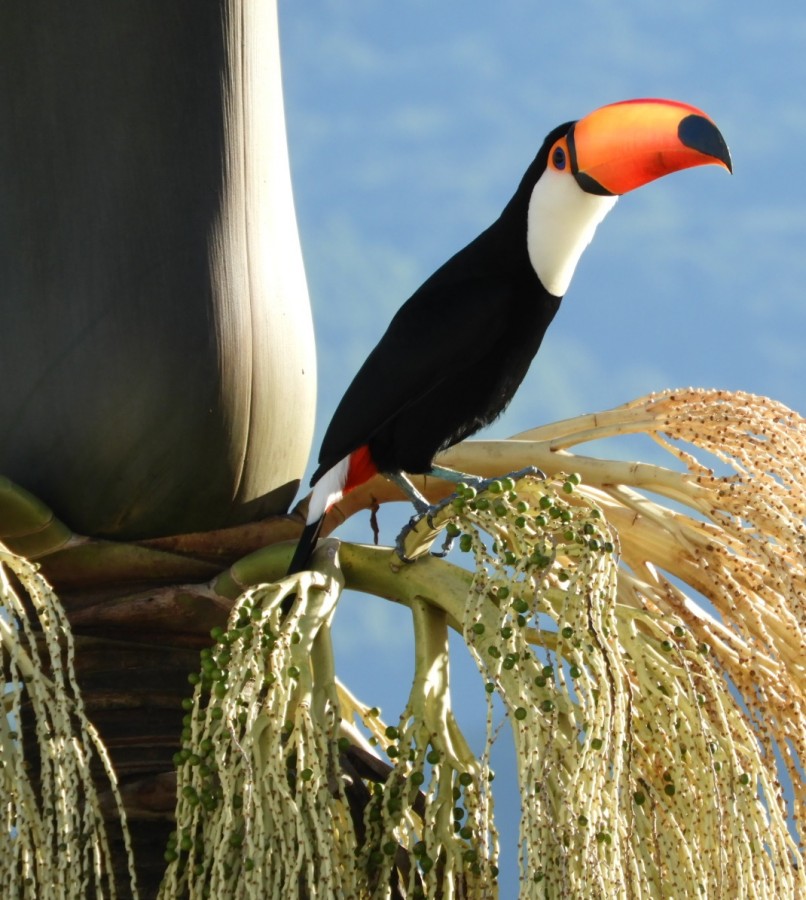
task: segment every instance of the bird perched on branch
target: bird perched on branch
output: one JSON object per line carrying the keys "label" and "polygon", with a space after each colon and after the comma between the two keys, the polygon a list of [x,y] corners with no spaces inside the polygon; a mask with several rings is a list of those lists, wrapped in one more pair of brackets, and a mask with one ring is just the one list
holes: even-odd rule
{"label": "bird perched on branch", "polygon": [[406,475],[423,473],[455,482],[474,478],[433,464],[435,454],[476,433],[503,412],[521,383],[564,296],[581,255],[619,196],[677,170],[714,163],[732,171],[729,149],[713,121],[697,108],[671,100],[641,99],[607,105],[579,120],[561,125],[550,132],[498,220],[443,265],[403,305],[345,393],[326,432],[313,479],[307,522],[288,571],[292,573],[305,569],[328,510],[350,491],[379,472],[399,484],[422,514],[428,506]]}

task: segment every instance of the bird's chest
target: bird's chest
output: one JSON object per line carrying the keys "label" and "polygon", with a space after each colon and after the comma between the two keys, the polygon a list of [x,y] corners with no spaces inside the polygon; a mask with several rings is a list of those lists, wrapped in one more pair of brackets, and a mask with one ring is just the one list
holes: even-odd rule
{"label": "bird's chest", "polygon": [[560,299],[543,292],[536,292],[532,289],[523,291],[513,298],[506,313],[506,326],[499,335],[487,341],[487,346],[469,379],[484,408],[480,412],[482,419],[494,419],[509,402],[524,378],[540,346],[546,331],[559,308]]}

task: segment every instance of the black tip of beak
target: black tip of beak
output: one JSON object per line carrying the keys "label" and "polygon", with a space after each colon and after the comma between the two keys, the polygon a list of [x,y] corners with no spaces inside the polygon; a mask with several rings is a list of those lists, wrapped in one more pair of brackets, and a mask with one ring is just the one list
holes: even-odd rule
{"label": "black tip of beak", "polygon": [[733,171],[729,150],[723,136],[714,124],[708,119],[700,115],[692,114],[685,117],[680,123],[678,129],[678,137],[684,145],[701,153],[710,156],[724,164],[729,172]]}

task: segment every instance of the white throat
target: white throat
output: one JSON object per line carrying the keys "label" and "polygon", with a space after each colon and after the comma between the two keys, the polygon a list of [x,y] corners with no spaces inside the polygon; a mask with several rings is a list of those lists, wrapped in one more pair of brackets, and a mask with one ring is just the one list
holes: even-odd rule
{"label": "white throat", "polygon": [[544,287],[553,295],[561,297],[565,294],[582,253],[592,239],[597,226],[616,203],[617,196],[599,196],[584,192],[571,173],[547,168],[535,185],[529,202],[527,224],[527,244],[530,261]]}

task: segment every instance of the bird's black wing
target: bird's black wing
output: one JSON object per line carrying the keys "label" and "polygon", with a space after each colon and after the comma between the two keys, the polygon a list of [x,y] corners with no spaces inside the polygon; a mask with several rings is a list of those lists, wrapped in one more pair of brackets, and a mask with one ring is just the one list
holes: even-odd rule
{"label": "bird's black wing", "polygon": [[320,466],[313,480],[368,440],[394,416],[429,393],[438,390],[450,380],[461,379],[462,372],[476,363],[488,352],[491,343],[501,338],[507,329],[518,326],[511,321],[512,285],[500,274],[484,274],[461,267],[461,273],[439,270],[398,311],[388,328],[355,377],[338,406],[325,435],[319,457]]}

